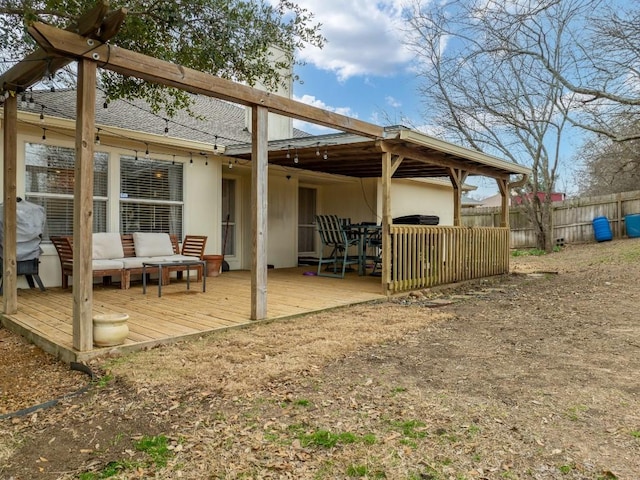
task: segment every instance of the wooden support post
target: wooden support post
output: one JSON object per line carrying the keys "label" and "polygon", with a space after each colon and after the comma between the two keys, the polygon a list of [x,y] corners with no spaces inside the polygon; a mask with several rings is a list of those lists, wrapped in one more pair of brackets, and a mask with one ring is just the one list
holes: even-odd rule
{"label": "wooden support post", "polygon": [[461,226],[461,203],[462,187],[469,173],[468,171],[462,169],[456,168],[450,168],[450,178],[453,188],[454,212],[454,226]]}
{"label": "wooden support post", "polygon": [[252,106],[252,222],[253,242],[251,287],[251,320],[258,320],[266,318],[267,314],[267,243],[268,183],[268,111],[265,107]]}
{"label": "wooden support post", "polygon": [[510,190],[508,182],[508,179],[496,178],[496,181],[500,191],[502,200],[501,207],[501,220],[500,227],[509,227]]}
{"label": "wooden support post", "polygon": [[76,129],[75,188],[74,195],[73,242],[74,255],[73,272],[73,347],[80,351],[87,351],[93,348],[92,306],[93,300],[92,249],[93,214],[93,169],[96,80],[96,63],[89,60],[79,60],[78,67]]}
{"label": "wooden support post", "polygon": [[383,294],[389,295],[390,291],[392,267],[392,254],[390,228],[392,222],[391,209],[391,187],[392,165],[392,154],[387,152],[382,154],[382,247],[382,280]]}
{"label": "wooden support post", "polygon": [[8,314],[15,314],[17,310],[17,262],[16,258],[17,240],[17,189],[16,185],[17,177],[17,91],[11,91],[9,97],[4,100],[4,159],[3,184],[4,194],[3,257],[3,313]]}

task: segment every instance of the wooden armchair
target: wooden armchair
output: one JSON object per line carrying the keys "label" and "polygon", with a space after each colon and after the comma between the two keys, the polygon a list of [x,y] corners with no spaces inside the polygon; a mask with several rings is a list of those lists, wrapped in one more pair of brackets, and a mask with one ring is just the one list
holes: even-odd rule
{"label": "wooden armchair", "polygon": [[[199,260],[203,260],[205,248],[208,237],[201,235],[186,235],[182,244],[180,254],[184,256],[197,258]],[[181,279],[183,276],[184,267],[171,267],[167,269],[167,275],[172,271],[177,271],[177,278]],[[195,268],[197,275],[197,281],[202,281],[203,269],[200,265]],[[173,245],[178,253],[177,241]]]}

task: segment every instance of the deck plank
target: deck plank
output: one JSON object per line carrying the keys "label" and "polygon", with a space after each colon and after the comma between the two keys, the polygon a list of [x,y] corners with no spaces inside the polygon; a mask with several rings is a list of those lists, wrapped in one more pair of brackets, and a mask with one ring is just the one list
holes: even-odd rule
{"label": "deck plank", "polygon": [[[124,351],[191,338],[212,332],[254,323],[250,319],[250,273],[246,271],[230,271],[216,277],[207,277],[206,292],[202,292],[202,283],[191,279],[190,290],[186,290],[186,280],[173,279],[169,285],[162,287],[162,297],[157,297],[157,284],[147,285],[147,292],[143,295],[141,283],[134,283],[129,290],[122,290],[117,286],[94,285],[93,294],[93,313],[129,313],[129,335],[124,345],[115,348]],[[362,302],[384,299],[380,278],[349,273],[344,279],[302,275],[306,271],[315,271],[309,267],[268,270],[267,312],[269,321]],[[73,349],[72,332],[73,296],[70,289],[49,288],[44,292],[34,289],[18,290],[18,312],[14,315],[2,315],[3,325],[25,336],[47,351],[67,361],[83,361],[114,349],[96,348],[87,352],[79,352]]]}

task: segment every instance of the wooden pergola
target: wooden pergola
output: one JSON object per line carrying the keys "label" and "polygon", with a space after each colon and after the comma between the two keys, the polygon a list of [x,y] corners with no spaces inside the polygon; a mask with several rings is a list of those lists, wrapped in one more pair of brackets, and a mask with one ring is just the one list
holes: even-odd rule
{"label": "wooden pergola", "polygon": [[[38,22],[29,27],[29,32],[41,47],[0,77],[0,91],[5,94],[4,107],[4,283],[3,314],[9,315],[17,312],[16,230],[17,168],[17,95],[40,80],[46,71],[52,72],[73,61],[77,61],[78,83],[77,87],[76,152],[73,231],[74,264],[73,269],[73,347],[80,352],[90,350],[93,344],[92,323],[93,297],[92,268],[93,170],[96,82],[98,67],[189,92],[219,98],[250,107],[252,111],[252,140],[250,156],[252,168],[252,228],[251,319],[267,318],[267,180],[269,152],[267,120],[269,112],[307,121],[363,137],[376,145],[375,155],[367,160],[382,177],[383,193],[383,236],[388,235],[391,222],[391,176],[412,164],[412,176],[417,176],[436,165],[451,179],[455,194],[455,222],[459,226],[461,186],[469,173],[480,171],[496,179],[503,197],[503,225],[508,226],[508,196],[510,175],[520,173],[525,181],[528,169],[503,162],[490,170],[479,154],[469,155],[470,151],[439,151],[437,155],[424,153],[430,148],[410,141],[396,142],[386,138],[383,127],[327,111],[188,68],[117,47],[108,43],[117,33],[126,16],[126,10],[109,11],[108,0],[100,0],[94,8],[79,19],[77,23],[64,30]],[[384,255],[383,276],[391,271],[390,255]]]}

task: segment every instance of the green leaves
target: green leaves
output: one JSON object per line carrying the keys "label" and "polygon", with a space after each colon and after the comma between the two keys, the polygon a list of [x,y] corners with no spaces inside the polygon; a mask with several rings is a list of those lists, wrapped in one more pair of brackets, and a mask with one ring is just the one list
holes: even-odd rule
{"label": "green leaves", "polygon": [[[319,32],[320,25],[313,23],[313,15],[293,2],[285,0],[273,7],[263,0],[192,0],[188,1],[160,0],[152,2],[146,0],[114,1],[110,5],[113,10],[125,6],[128,10],[127,18],[120,31],[110,43],[125,48],[201,71],[253,85],[259,82],[270,88],[287,84],[291,75],[289,67],[295,64],[294,51],[309,46],[323,47],[324,39]],[[26,32],[26,26],[34,21],[42,21],[65,28],[96,3],[88,0],[25,0],[20,2],[6,0],[0,7],[0,41],[11,54],[12,59],[19,59],[36,47]],[[102,86],[110,99],[123,98],[129,99],[142,98],[148,99],[155,110],[166,109],[168,116],[188,103],[188,96],[156,85],[150,85],[109,72],[103,71]],[[283,53],[282,58],[275,59],[270,53],[272,46]]]}

